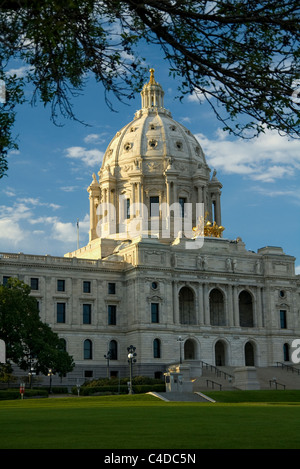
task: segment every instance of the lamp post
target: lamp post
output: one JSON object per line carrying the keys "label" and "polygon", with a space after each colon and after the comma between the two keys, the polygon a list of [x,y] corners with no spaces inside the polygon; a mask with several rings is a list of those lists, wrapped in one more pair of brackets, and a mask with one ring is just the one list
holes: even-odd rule
{"label": "lamp post", "polygon": [[111,358],[111,351],[109,350],[106,355],[103,356],[106,358],[107,362],[107,378],[109,378],[109,361]]}
{"label": "lamp post", "polygon": [[50,384],[49,393],[52,393],[52,378],[53,372],[51,368],[48,370],[48,375],[50,378]]}
{"label": "lamp post", "polygon": [[130,368],[130,375],[129,390],[129,394],[131,394],[133,393],[132,386],[132,366],[136,361],[135,357],[136,357],[137,354],[135,353],[136,347],[135,347],[132,345],[131,345],[127,348],[128,354],[128,361]]}
{"label": "lamp post", "polygon": [[177,339],[178,343],[179,341],[180,347],[180,364],[182,364],[182,343],[184,340],[180,335]]}

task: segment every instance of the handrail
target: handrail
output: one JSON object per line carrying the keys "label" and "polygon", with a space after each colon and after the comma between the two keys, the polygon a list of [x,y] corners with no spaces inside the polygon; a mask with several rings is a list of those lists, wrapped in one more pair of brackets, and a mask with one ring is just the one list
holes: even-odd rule
{"label": "handrail", "polygon": [[213,371],[214,371],[216,375],[222,377],[222,375],[224,375],[224,379],[228,379],[229,378],[233,379],[234,377],[234,376],[229,374],[229,373],[222,371],[224,370],[219,370],[216,366],[209,364],[200,360],[200,363],[203,369],[205,367],[203,366],[204,364],[206,369],[210,368],[212,372]]}
{"label": "handrail", "polygon": [[300,369],[297,368],[290,365],[288,365],[284,363],[280,362],[276,362],[277,368],[280,364],[283,369],[285,369],[283,368],[287,369],[287,371],[291,370],[293,374],[295,372],[299,374],[300,374]]}
{"label": "handrail", "polygon": [[277,391],[277,386],[282,386],[284,389],[285,391],[286,385],[277,382],[276,379],[271,379],[273,380],[269,380],[270,389],[272,387],[272,383],[275,384],[275,388]]}
{"label": "handrail", "polygon": [[222,384],[215,382],[211,380],[206,379],[208,380],[206,380],[207,386],[208,388],[208,383],[211,383],[212,385],[212,389],[214,389],[214,385],[218,385],[220,388],[220,392],[222,389]]}

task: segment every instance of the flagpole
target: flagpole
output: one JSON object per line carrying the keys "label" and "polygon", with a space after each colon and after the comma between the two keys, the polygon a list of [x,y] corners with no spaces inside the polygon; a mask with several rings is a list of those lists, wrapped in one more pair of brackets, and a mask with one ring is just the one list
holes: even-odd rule
{"label": "flagpole", "polygon": [[79,220],[77,217],[77,249],[79,249]]}

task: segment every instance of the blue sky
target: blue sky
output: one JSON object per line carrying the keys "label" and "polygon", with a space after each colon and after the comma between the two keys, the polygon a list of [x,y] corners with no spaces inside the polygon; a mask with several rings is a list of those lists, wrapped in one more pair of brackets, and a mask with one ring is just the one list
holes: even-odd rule
{"label": "blue sky", "polygon": [[[105,103],[102,86],[90,79],[84,93],[73,100],[75,114],[90,126],[61,118],[62,127],[55,126],[50,119],[50,109],[39,105],[32,107],[26,104],[19,107],[15,129],[19,143],[19,151],[10,152],[8,175],[0,180],[0,252],[23,252],[29,254],[46,254],[61,256],[77,247],[76,223],[79,218],[80,234],[80,247],[88,243],[89,203],[87,188],[91,182],[93,173],[98,173],[105,150],[117,131],[133,119],[135,111],[141,108],[140,94],[127,104],[115,102],[116,112],[112,112]],[[249,250],[254,251],[265,246],[281,246],[285,253],[296,257],[297,272],[300,273],[300,142],[281,137],[276,132],[267,132],[254,140],[246,141],[228,135],[221,130],[221,125],[208,105],[199,103],[193,96],[187,97],[181,102],[176,99],[177,83],[169,75],[167,62],[163,60],[158,49],[145,50],[141,52],[147,59],[149,67],[155,68],[155,78],[163,86],[165,93],[164,106],[170,110],[174,119],[184,124],[199,140],[211,170],[216,169],[223,187],[222,194],[222,223],[225,227],[224,237],[231,239],[241,237]],[[24,64],[15,64],[15,69],[22,73]]]}

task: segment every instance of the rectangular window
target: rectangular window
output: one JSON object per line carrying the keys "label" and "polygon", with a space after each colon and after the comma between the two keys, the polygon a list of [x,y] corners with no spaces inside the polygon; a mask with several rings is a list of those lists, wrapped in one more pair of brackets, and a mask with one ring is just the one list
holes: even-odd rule
{"label": "rectangular window", "polygon": [[37,278],[31,278],[30,281],[31,290],[38,290],[39,288],[39,279]]}
{"label": "rectangular window", "polygon": [[91,324],[91,304],[83,304],[83,324]]}
{"label": "rectangular window", "polygon": [[7,276],[3,276],[3,286],[6,286],[8,281],[11,277]]}
{"label": "rectangular window", "polygon": [[108,305],[108,325],[116,325],[116,305]]}
{"label": "rectangular window", "polygon": [[280,325],[281,329],[285,329],[287,328],[287,324],[286,311],[284,310],[280,310]]}
{"label": "rectangular window", "polygon": [[154,323],[159,323],[159,304],[157,303],[151,303],[151,322]]}
{"label": "rectangular window", "polygon": [[83,281],[83,292],[86,293],[90,293],[91,291],[91,282],[89,281]]}
{"label": "rectangular window", "polygon": [[115,283],[108,283],[108,294],[115,294],[116,292],[116,287]]}
{"label": "rectangular window", "polygon": [[57,281],[57,291],[59,291],[64,292],[65,290],[65,280],[59,279]]}
{"label": "rectangular window", "polygon": [[65,323],[66,315],[66,304],[64,303],[57,303],[57,323]]}
{"label": "rectangular window", "polygon": [[159,196],[151,196],[150,199],[150,217],[159,217]]}

